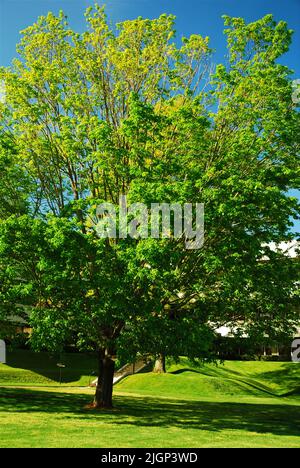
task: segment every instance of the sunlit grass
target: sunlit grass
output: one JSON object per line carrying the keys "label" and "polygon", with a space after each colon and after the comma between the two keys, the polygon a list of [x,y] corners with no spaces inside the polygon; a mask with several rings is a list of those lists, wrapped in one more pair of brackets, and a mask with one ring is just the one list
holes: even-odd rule
{"label": "sunlit grass", "polygon": [[200,401],[172,399],[159,397],[124,396],[116,390],[115,401],[116,410],[111,412],[105,411],[85,410],[84,406],[92,397],[92,390],[74,389],[49,389],[38,390],[1,388],[0,407],[0,425],[6,429],[1,432],[0,447],[209,447],[297,447],[300,443],[300,401],[291,399],[244,397],[237,399],[233,397],[203,397]]}
{"label": "sunlit grass", "polygon": [[75,386],[88,384],[90,370],[95,362],[88,356],[72,355],[64,357],[69,371],[60,387],[56,366],[56,360],[45,356],[28,354],[11,356],[8,365],[0,365],[0,424],[3,429],[0,433],[0,447],[300,447],[300,398],[299,394],[300,366],[290,363],[228,361],[218,366],[211,364],[198,367],[183,358],[179,364],[169,364],[167,375],[144,373],[128,377],[114,387],[115,411],[98,411],[85,409],[86,404],[92,400],[94,389]]}

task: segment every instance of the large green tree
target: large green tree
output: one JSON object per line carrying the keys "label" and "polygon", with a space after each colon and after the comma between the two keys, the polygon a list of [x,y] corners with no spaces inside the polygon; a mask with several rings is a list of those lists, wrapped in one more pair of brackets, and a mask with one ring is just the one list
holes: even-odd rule
{"label": "large green tree", "polygon": [[[37,184],[31,201],[38,207],[31,216],[13,217],[1,224],[1,256],[9,274],[2,293],[17,299],[19,284],[32,305],[33,342],[41,347],[59,346],[71,333],[82,346],[93,346],[99,352],[99,377],[94,406],[112,406],[112,383],[115,354],[132,357],[138,352],[160,356],[185,354],[195,357],[207,354],[215,328],[225,324],[231,326],[236,334],[246,333],[256,339],[289,334],[297,321],[294,287],[298,272],[296,263],[289,262],[280,252],[270,252],[269,243],[290,239],[290,217],[299,215],[298,201],[287,195],[288,189],[299,186],[299,115],[291,97],[293,91],[288,69],[278,64],[278,58],[289,48],[291,33],[284,22],[276,23],[270,15],[247,26],[242,19],[225,17],[230,63],[211,72],[208,39],[197,35],[184,38],[179,48],[174,41],[174,17],[165,15],[155,20],[138,20],[121,22],[114,33],[108,25],[102,8],[87,9],[87,31],[81,35],[71,31],[62,12],[58,17],[50,14],[25,30],[18,51],[20,56],[9,69],[3,69],[7,112],[13,115],[12,132],[19,163]],[[205,237],[202,249],[186,249],[184,237],[176,239],[172,232],[167,239],[99,239],[93,225],[97,205],[105,200],[117,206],[120,195],[126,195],[129,202],[144,202],[149,209],[152,203],[205,203]]]}
{"label": "large green tree", "polygon": [[[176,48],[172,41],[174,17],[163,15],[158,19],[129,21],[119,25],[117,35],[108,29],[103,9],[96,7],[87,11],[88,31],[82,35],[77,35],[70,30],[62,13],[57,17],[51,14],[38,20],[36,24],[26,29],[18,49],[20,57],[10,70],[3,70],[7,110],[13,114],[13,134],[20,162],[35,181],[41,195],[36,224],[23,218],[19,220],[11,219],[3,228],[3,256],[16,267],[13,273],[17,285],[23,277],[35,308],[30,315],[34,328],[33,342],[42,346],[57,344],[70,331],[77,335],[79,343],[92,344],[99,352],[101,373],[94,403],[98,406],[110,406],[113,365],[117,339],[128,324],[142,316],[144,321],[154,313],[160,301],[160,289],[153,295],[154,284],[158,275],[154,268],[149,275],[143,258],[138,260],[139,275],[134,261],[137,242],[125,240],[121,242],[99,240],[90,224],[96,205],[103,200],[117,204],[120,194],[127,194],[129,201],[138,201],[138,192],[130,194],[132,185],[137,187],[147,171],[151,171],[152,160],[160,158],[164,130],[169,124],[164,113],[160,116],[159,109],[171,95],[187,95],[205,84],[202,80],[209,67],[209,53],[208,40],[196,35],[184,40],[181,48]],[[47,229],[54,229],[49,213],[60,220],[50,236],[46,236]],[[21,258],[17,256],[15,232],[19,233]],[[58,245],[46,247],[52,238],[58,240]],[[71,280],[74,276],[82,279],[79,285]],[[32,256],[31,251],[33,243],[37,248]],[[70,237],[74,243],[65,244]],[[167,244],[163,254],[170,249]]]}

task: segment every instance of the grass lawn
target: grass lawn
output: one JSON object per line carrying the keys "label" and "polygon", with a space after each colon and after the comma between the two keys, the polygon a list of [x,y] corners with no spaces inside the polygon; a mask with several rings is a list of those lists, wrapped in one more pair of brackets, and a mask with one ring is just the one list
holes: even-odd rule
{"label": "grass lawn", "polygon": [[0,364],[0,385],[22,385],[53,386],[60,385],[60,372],[57,363],[61,363],[66,366],[62,370],[62,385],[75,386],[87,386],[94,379],[97,368],[97,363],[95,358],[89,355],[72,353],[65,353],[56,356],[45,352],[36,353],[25,350],[18,350],[7,353],[7,365]]}
{"label": "grass lawn", "polygon": [[[21,362],[16,368],[10,365],[0,365],[0,424],[2,428],[0,435],[0,447],[300,447],[300,399],[299,395],[300,367],[295,363],[227,362],[222,366],[205,365],[199,369],[183,359],[181,363],[169,366],[169,373],[165,375],[146,373],[128,377],[115,386],[114,392],[115,410],[111,412],[83,409],[92,397],[93,389],[76,387],[75,383],[81,382],[80,371],[76,368],[73,373],[77,380],[66,382],[60,387],[55,380],[49,380],[41,386],[40,378],[46,376],[37,371],[33,372],[28,363],[23,370],[27,376],[26,387],[23,382]],[[9,386],[6,382],[14,382],[16,386]],[[87,362],[83,367],[90,366]]]}

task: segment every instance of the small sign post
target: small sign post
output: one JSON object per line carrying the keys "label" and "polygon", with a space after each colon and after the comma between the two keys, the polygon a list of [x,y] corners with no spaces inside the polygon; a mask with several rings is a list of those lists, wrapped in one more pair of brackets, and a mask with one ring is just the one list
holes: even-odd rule
{"label": "small sign post", "polygon": [[62,382],[62,369],[65,368],[65,365],[61,363],[57,363],[57,367],[59,367],[59,379],[61,385]]}
{"label": "small sign post", "polygon": [[0,340],[0,363],[4,363],[5,365],[6,361],[6,345],[4,340]]}

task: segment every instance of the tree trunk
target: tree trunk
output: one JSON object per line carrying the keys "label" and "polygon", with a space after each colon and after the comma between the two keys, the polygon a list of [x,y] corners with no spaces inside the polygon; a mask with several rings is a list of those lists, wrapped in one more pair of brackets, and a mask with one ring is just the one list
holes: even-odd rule
{"label": "tree trunk", "polygon": [[95,394],[93,406],[96,408],[105,408],[110,409],[114,406],[112,404],[113,384],[113,380],[115,367],[115,363],[107,349],[101,349],[98,354],[99,370],[98,380]]}
{"label": "tree trunk", "polygon": [[166,371],[165,359],[165,355],[164,354],[160,354],[156,360],[155,363],[154,367],[153,372],[158,373],[165,373]]}

